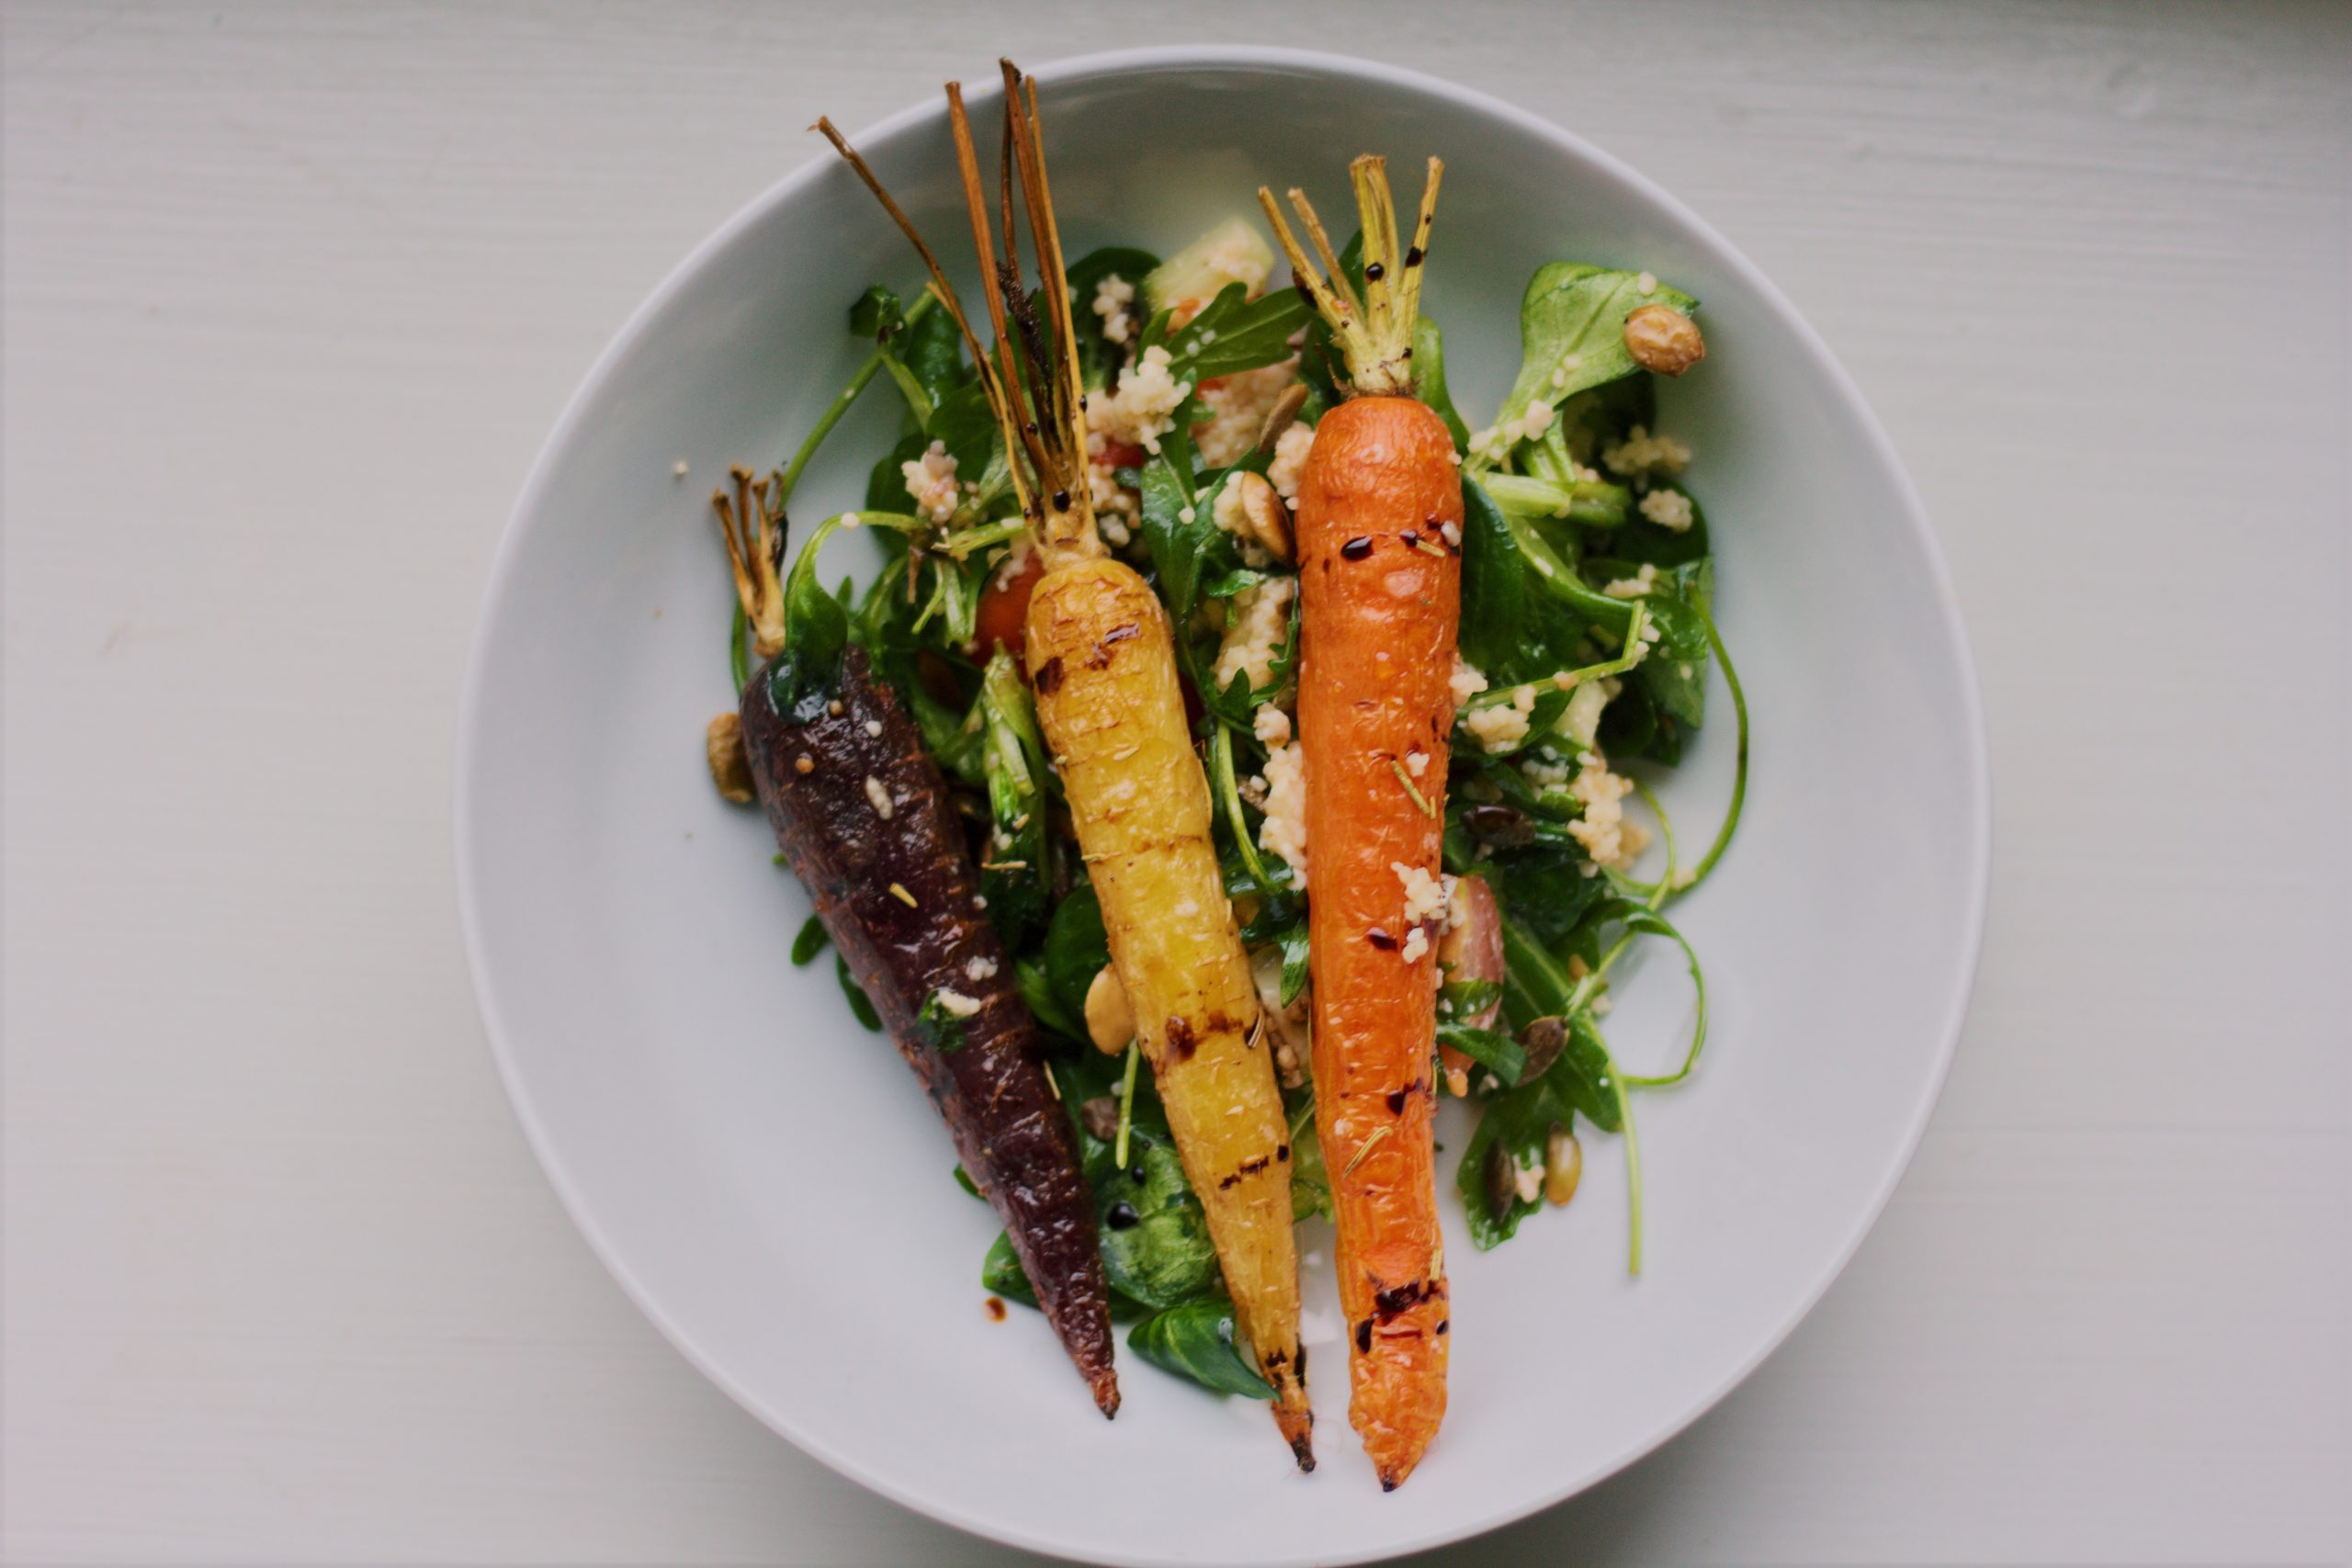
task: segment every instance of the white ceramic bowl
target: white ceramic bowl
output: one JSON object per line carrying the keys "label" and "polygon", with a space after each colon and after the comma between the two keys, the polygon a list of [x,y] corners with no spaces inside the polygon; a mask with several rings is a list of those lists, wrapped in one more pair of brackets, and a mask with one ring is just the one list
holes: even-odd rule
{"label": "white ceramic bowl", "polygon": [[[1978,703],[1957,609],[1917,496],[1857,390],[1772,286],[1696,217],[1622,164],[1544,122],[1474,93],[1383,66],[1284,51],[1194,49],[1103,55],[1040,71],[1053,175],[1071,255],[1117,239],[1168,251],[1272,185],[1301,184],[1343,212],[1345,159],[1367,148],[1449,166],[1427,283],[1457,399],[1474,422],[1493,411],[1516,364],[1515,302],[1534,266],[1562,257],[1648,268],[1701,297],[1710,357],[1663,394],[1663,424],[1690,442],[1721,556],[1720,616],[1754,706],[1754,771],[1742,837],[1718,875],[1679,911],[1713,981],[1713,1040],[1694,1085],[1640,1101],[1648,1200],[1647,1269],[1629,1280],[1618,1144],[1592,1139],[1584,1192],[1492,1255],[1473,1251],[1445,1196],[1454,1299],[1451,1408],[1442,1438],[1407,1487],[1384,1497],[1346,1425],[1340,1346],[1317,1357],[1321,1470],[1297,1476],[1261,1409],[1199,1393],[1123,1355],[1125,1409],[1104,1425],[1035,1314],[987,1317],[977,1271],[998,1221],[950,1184],[951,1146],[895,1051],[848,1020],[828,963],[796,972],[784,954],[808,908],[757,815],[717,800],[700,758],[703,722],[733,704],[721,650],[730,590],[704,498],[727,464],[784,456],[857,360],[843,309],[872,280],[912,291],[919,270],[865,192],[822,150],[698,248],[621,332],[565,411],[521,499],[497,559],[469,673],[457,788],[465,930],[489,1032],[523,1124],[571,1213],[625,1289],[685,1356],[766,1424],[833,1467],[909,1506],[1001,1540],[1083,1559],[1132,1563],[1344,1563],[1431,1545],[1500,1525],[1589,1485],[1689,1424],[1759,1362],[1829,1284],[1885,1201],[1928,1116],[1959,1030],[1979,942],[1987,863],[1987,775]],[[947,254],[966,251],[940,103],[932,99],[857,138],[883,176]],[[1664,1061],[1689,1016],[1679,964],[1655,957],[1625,976],[1611,1033],[1631,1062]],[[836,435],[795,501],[803,520],[854,504],[896,412],[880,388]],[[1691,838],[1712,826],[1730,769],[1731,719],[1719,687],[1713,719],[1667,796]]]}

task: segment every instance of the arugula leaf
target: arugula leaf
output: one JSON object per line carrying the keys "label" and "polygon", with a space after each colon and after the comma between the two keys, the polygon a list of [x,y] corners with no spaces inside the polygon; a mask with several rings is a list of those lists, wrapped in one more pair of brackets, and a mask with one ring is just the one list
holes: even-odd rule
{"label": "arugula leaf", "polygon": [[1678,595],[1656,589],[1644,599],[1651,621],[1662,634],[1634,671],[1661,711],[1690,728],[1699,728],[1703,717],[1705,681],[1712,654],[1703,618]]}
{"label": "arugula leaf", "polygon": [[909,495],[901,465],[920,459],[928,445],[928,438],[920,428],[906,434],[871,468],[864,502],[866,511],[890,511],[908,504]]}
{"label": "arugula leaf", "polygon": [[1467,452],[1469,431],[1452,400],[1446,383],[1442,335],[1436,322],[1425,312],[1417,318],[1411,348],[1415,395],[1440,415],[1453,437],[1456,453]]}
{"label": "arugula leaf", "polygon": [[1067,267],[1066,279],[1072,296],[1072,310],[1083,382],[1090,389],[1106,386],[1119,356],[1119,349],[1102,335],[1100,321],[1091,310],[1095,295],[1103,279],[1114,275],[1136,288],[1136,297],[1129,307],[1131,316],[1139,319],[1144,312],[1141,290],[1144,278],[1159,265],[1159,258],[1148,252],[1129,247],[1103,247],[1090,253]]}
{"label": "arugula leaf", "polygon": [[1542,1201],[1512,1196],[1498,1212],[1487,1166],[1491,1152],[1499,1144],[1518,1168],[1541,1164],[1552,1125],[1573,1126],[1577,1115],[1611,1133],[1622,1130],[1609,1054],[1586,1014],[1568,1019],[1569,1035],[1559,1057],[1540,1077],[1487,1099],[1477,1127],[1457,1168],[1456,1187],[1465,1205],[1474,1245],[1486,1251],[1513,1235],[1521,1221],[1537,1211]]}
{"label": "arugula leaf", "polygon": [[1662,304],[1687,314],[1696,308],[1696,299],[1662,284],[1644,295],[1637,274],[1581,264],[1552,263],[1539,268],[1531,279],[1521,306],[1522,363],[1519,376],[1496,419],[1498,427],[1513,428],[1539,400],[1555,408],[1577,393],[1634,374],[1639,369],[1623,341],[1626,315],[1645,305]]}
{"label": "arugula leaf", "polygon": [[966,382],[970,373],[964,362],[961,333],[944,310],[933,310],[922,316],[900,337],[897,357],[934,412]]}
{"label": "arugula leaf", "polygon": [[1440,1045],[1453,1047],[1488,1069],[1506,1086],[1518,1084],[1526,1064],[1526,1050],[1507,1034],[1451,1021],[1441,1021],[1436,1027],[1436,1038]]}
{"label": "arugula leaf", "polygon": [[1223,480],[1221,472],[1196,489],[1182,469],[1190,457],[1174,457],[1164,446],[1163,453],[1144,466],[1139,476],[1141,501],[1140,524],[1160,593],[1167,604],[1179,661],[1207,709],[1246,734],[1254,712],[1284,686],[1298,656],[1299,606],[1294,598],[1283,644],[1270,662],[1268,682],[1255,687],[1242,671],[1220,687],[1214,679],[1215,644],[1190,635],[1193,615],[1201,601],[1282,574],[1244,567],[1233,538],[1216,525],[1211,494]]}
{"label": "arugula leaf", "polygon": [[1216,526],[1210,503],[1196,504],[1191,479],[1164,456],[1145,465],[1139,476],[1140,521],[1157,580],[1181,649],[1187,640],[1182,634],[1197,604],[1203,580],[1241,568],[1241,561],[1228,536]]}
{"label": "arugula leaf", "polygon": [[851,306],[848,312],[849,331],[855,335],[872,338],[878,344],[884,343],[904,324],[904,314],[899,296],[886,286],[876,284],[867,288]]}
{"label": "arugula leaf", "polygon": [[977,705],[982,743],[981,753],[990,807],[989,840],[979,868],[987,911],[1009,949],[1018,950],[1048,918],[1050,900],[1046,836],[1048,773],[1044,741],[1036,723],[1028,690],[1018,675],[1011,651],[1000,646],[986,667]]}
{"label": "arugula leaf", "polygon": [[1024,957],[1015,961],[1015,977],[1024,1003],[1042,1027],[1074,1043],[1087,1043],[1088,1038],[1081,1021],[1064,1011],[1048,981],[1043,964],[1035,959]]}
{"label": "arugula leaf", "polygon": [[1503,668],[1520,644],[1521,627],[1528,615],[1529,595],[1526,574],[1516,539],[1500,508],[1478,483],[1465,476],[1462,487],[1464,513],[1461,574],[1459,645],[1463,659],[1483,670]]}
{"label": "arugula leaf", "polygon": [[1044,973],[1047,990],[1064,1016],[1073,1020],[1084,1019],[1086,995],[1101,970],[1110,962],[1107,938],[1097,895],[1091,886],[1074,888],[1054,911],[1043,946]]}
{"label": "arugula leaf", "polygon": [[924,444],[938,441],[956,462],[958,474],[967,478],[982,475],[1001,447],[1000,433],[981,384],[977,379],[953,389],[941,398],[923,424]]}
{"label": "arugula leaf", "polygon": [[1284,1009],[1292,1005],[1305,989],[1310,975],[1308,927],[1304,915],[1283,930],[1278,938],[1283,955],[1279,998]]}
{"label": "arugula leaf", "polygon": [[1172,374],[1197,386],[1204,380],[1277,364],[1292,355],[1289,339],[1314,318],[1314,311],[1294,288],[1274,288],[1252,302],[1244,285],[1236,281],[1226,286],[1214,299],[1182,327],[1170,332],[1170,313],[1162,310],[1148,324],[1138,350],[1164,344],[1170,354]]}
{"label": "arugula leaf", "polygon": [[[1155,1125],[1140,1113],[1131,1130],[1128,1163],[1123,1169],[1111,1159],[1108,1144],[1088,1158],[1088,1175],[1095,1195],[1101,1249],[1109,1283],[1146,1306],[1163,1309],[1198,1299],[1216,1288],[1221,1277],[1202,1205],[1185,1179],[1179,1156],[1161,1115]],[[1147,1099],[1139,1084],[1138,1106]]]}
{"label": "arugula leaf", "polygon": [[836,954],[837,979],[854,1015],[866,1030],[877,1032],[882,1030],[882,1022],[871,1001],[853,976],[845,959]]}
{"label": "arugula leaf", "polygon": [[1129,1348],[1148,1363],[1193,1382],[1214,1392],[1256,1399],[1272,1399],[1274,1392],[1242,1355],[1236,1342],[1235,1314],[1230,1302],[1204,1299],[1160,1312],[1129,1331]]}
{"label": "arugula leaf", "polygon": [[1649,491],[1670,491],[1690,501],[1693,521],[1688,530],[1673,531],[1645,518],[1636,508],[1630,510],[1623,527],[1608,538],[1606,554],[1637,564],[1652,564],[1661,568],[1680,567],[1704,560],[1712,552],[1704,509],[1679,483],[1653,481]]}
{"label": "arugula leaf", "polygon": [[1529,1201],[1510,1192],[1507,1201],[1498,1204],[1487,1163],[1498,1145],[1516,1168],[1540,1164],[1552,1123],[1566,1120],[1547,1076],[1487,1099],[1477,1126],[1464,1150],[1456,1172],[1456,1188],[1464,1203],[1473,1244],[1483,1252],[1513,1236],[1521,1222],[1541,1206],[1540,1199]]}
{"label": "arugula leaf", "polygon": [[1441,1010],[1446,1015],[1458,1018],[1475,1015],[1498,1002],[1502,995],[1503,984],[1498,980],[1464,979],[1446,981],[1440,988]]}
{"label": "arugula leaf", "polygon": [[984,1290],[1006,1300],[1035,1308],[1039,1306],[1039,1302],[1006,1232],[1000,1232],[984,1258],[981,1270],[981,1283]]}
{"label": "arugula leaf", "polygon": [[[984,1257],[980,1280],[983,1290],[1006,1300],[1036,1309],[1040,1303],[1006,1232],[1000,1232]],[[1130,1321],[1148,1315],[1150,1311],[1114,1289],[1108,1292],[1109,1316],[1115,1322]]]}

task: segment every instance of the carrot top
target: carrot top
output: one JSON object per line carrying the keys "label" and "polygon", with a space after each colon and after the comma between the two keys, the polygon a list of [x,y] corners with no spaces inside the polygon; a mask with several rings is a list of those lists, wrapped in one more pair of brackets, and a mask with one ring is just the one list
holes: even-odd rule
{"label": "carrot top", "polygon": [[1431,156],[1410,246],[1400,249],[1395,210],[1383,158],[1367,154],[1355,159],[1350,166],[1363,237],[1363,283],[1360,292],[1348,277],[1311,203],[1299,187],[1287,192],[1321,261],[1310,257],[1284,220],[1270,188],[1261,186],[1258,195],[1302,290],[1310,296],[1340,345],[1349,375],[1351,396],[1410,396],[1414,380],[1411,362],[1422,272],[1443,165]]}
{"label": "carrot top", "polygon": [[877,198],[931,272],[930,288],[954,319],[972,354],[979,386],[1005,445],[1013,491],[1048,562],[1101,555],[1088,471],[1084,376],[1068,288],[1041,288],[1042,318],[1024,281],[1014,213],[1016,189],[1029,230],[1031,254],[1039,279],[1062,280],[1068,274],[1052,205],[1035,84],[1009,60],[999,61],[1005,91],[1005,123],[1000,159],[998,215],[991,217],[960,83],[946,84],[949,119],[993,334],[993,350],[983,346],[933,252],[865,161],[826,117],[815,124]]}

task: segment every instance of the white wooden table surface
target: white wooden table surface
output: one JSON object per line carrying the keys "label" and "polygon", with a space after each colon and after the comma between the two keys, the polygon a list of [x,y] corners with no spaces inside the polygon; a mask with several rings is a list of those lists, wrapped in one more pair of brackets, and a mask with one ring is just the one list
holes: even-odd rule
{"label": "white wooden table surface", "polygon": [[1811,314],[1878,404],[1939,522],[1987,685],[1999,803],[1993,923],[1973,1021],[1927,1145],[1874,1237],[1808,1324],[1745,1388],[1661,1454],[1566,1506],[1431,1562],[2337,1562],[2352,1550],[2352,8],[1433,4],[914,6],[67,6],[10,0],[5,33],[5,1177],[0,1546],[11,1561],[1012,1562],[839,1481],[740,1413],[655,1337],[561,1215],[507,1111],[478,1026],[454,922],[448,782],[459,670],[496,534],[540,437],[607,334],[687,247],[814,146],[802,130],[820,107],[854,127],[993,61],[1191,38],[1328,45],[1415,64],[1527,105],[1623,153],[1708,214]]}

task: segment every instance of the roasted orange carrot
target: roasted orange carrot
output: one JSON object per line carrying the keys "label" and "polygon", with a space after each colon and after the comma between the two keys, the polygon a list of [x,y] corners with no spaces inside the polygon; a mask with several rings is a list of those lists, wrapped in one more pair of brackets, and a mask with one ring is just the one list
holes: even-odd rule
{"label": "roasted orange carrot", "polygon": [[1259,193],[1303,289],[1314,299],[1346,361],[1349,398],[1319,422],[1301,481],[1295,531],[1302,599],[1298,728],[1305,759],[1313,1020],[1312,1054],[1318,1131],[1334,1201],[1339,1284],[1351,1337],[1351,1417],[1385,1489],[1402,1484],[1434,1438],[1445,1409],[1449,1309],[1435,1191],[1432,1135],[1436,945],[1446,902],[1441,881],[1441,844],[1458,620],[1462,502],[1452,439],[1441,417],[1411,395],[1411,348],[1422,262],[1442,166],[1432,158],[1412,243],[1401,248],[1382,160],[1365,156],[1351,165],[1363,233],[1363,290],[1353,289],[1303,192],[1289,193],[1322,264],[1303,251],[1268,190]]}
{"label": "roasted orange carrot", "polygon": [[[981,345],[932,253],[848,144],[820,122],[926,260],[936,293],[964,331],[1008,451],[1012,479],[1043,565],[1024,615],[1023,659],[1101,911],[1110,949],[1187,1176],[1201,1203],[1240,1328],[1274,1397],[1274,1419],[1302,1469],[1312,1469],[1311,1416],[1304,1384],[1286,1124],[1256,993],[1212,845],[1210,794],[1186,721],[1168,617],[1142,576],[1105,553],[1095,526],[1089,483],[1083,382],[1040,139],[1035,88],[1007,62],[1001,244],[990,216],[959,86],[948,85],[950,118],[993,331],[993,353]],[[1042,320],[1023,280],[1013,230],[1016,189],[1029,226],[1045,305]]]}

